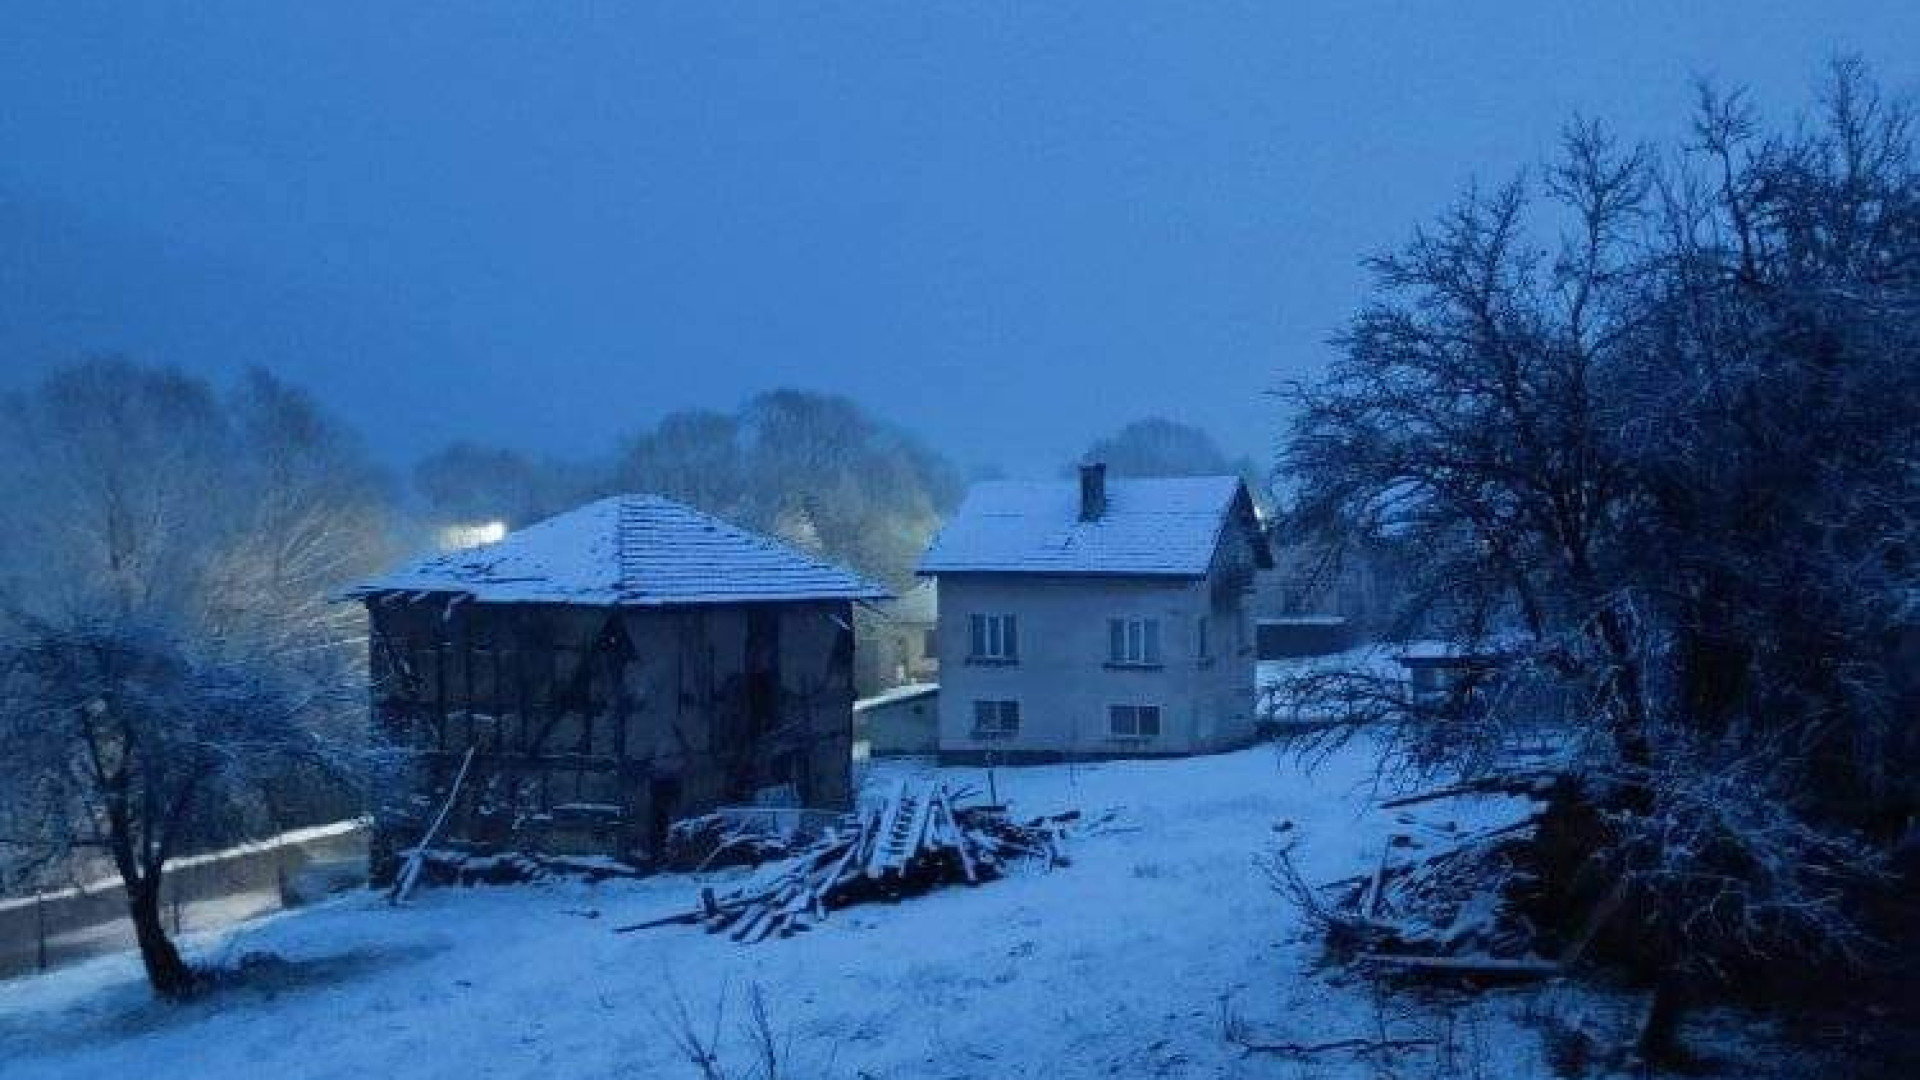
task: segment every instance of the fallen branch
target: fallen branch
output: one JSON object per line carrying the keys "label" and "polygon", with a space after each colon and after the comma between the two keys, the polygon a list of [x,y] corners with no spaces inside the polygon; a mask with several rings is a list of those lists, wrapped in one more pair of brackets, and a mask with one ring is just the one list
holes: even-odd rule
{"label": "fallen branch", "polygon": [[1434,956],[1407,954],[1363,953],[1355,958],[1360,962],[1426,973],[1440,974],[1477,975],[1508,978],[1546,978],[1561,974],[1564,969],[1560,964],[1548,960],[1465,955],[1459,956]]}
{"label": "fallen branch", "polygon": [[1383,809],[1396,809],[1451,798],[1476,795],[1541,796],[1561,778],[1560,773],[1545,771],[1510,774],[1481,778],[1441,788],[1386,800],[1378,805]]}
{"label": "fallen branch", "polygon": [[1321,1043],[1272,1042],[1268,1043],[1239,1039],[1229,1039],[1247,1053],[1267,1053],[1303,1057],[1322,1053],[1355,1052],[1359,1053],[1408,1050],[1436,1046],[1437,1040],[1429,1038],[1382,1039],[1350,1038]]}

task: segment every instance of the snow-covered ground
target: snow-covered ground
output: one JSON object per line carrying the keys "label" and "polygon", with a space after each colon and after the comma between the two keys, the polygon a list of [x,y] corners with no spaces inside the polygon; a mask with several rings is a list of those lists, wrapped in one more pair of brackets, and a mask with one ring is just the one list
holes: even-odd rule
{"label": "snow-covered ground", "polygon": [[[1541,1005],[1533,994],[1482,998],[1449,1015],[1381,999],[1369,983],[1318,964],[1319,950],[1253,861],[1290,820],[1303,870],[1321,880],[1369,866],[1390,823],[1370,806],[1365,754],[1348,751],[1309,773],[1269,747],[1209,758],[998,770],[998,790],[1023,814],[1120,806],[1123,828],[1074,841],[1071,866],[928,895],[905,903],[844,909],[812,933],[747,947],[683,926],[619,935],[611,928],[687,906],[701,881],[678,875],[644,881],[429,891],[397,910],[364,893],[189,942],[202,961],[272,951],[289,963],[194,1004],[172,1007],[150,1003],[133,956],[104,957],[49,976],[0,983],[0,1075],[8,1080],[175,1075],[213,1080],[352,1076],[566,1078],[695,1076],[661,1026],[677,995],[703,1024],[728,994],[723,1034],[735,1054],[747,987],[766,988],[776,1028],[790,1035],[795,1077],[1377,1077],[1376,1062],[1338,1052],[1304,1061],[1240,1050],[1223,1037],[1223,1009],[1247,1023],[1259,1040],[1321,1042],[1347,1037],[1436,1036],[1442,1045],[1401,1054],[1395,1076],[1547,1076],[1537,1036],[1517,1016]],[[980,770],[950,770],[977,783]]]}

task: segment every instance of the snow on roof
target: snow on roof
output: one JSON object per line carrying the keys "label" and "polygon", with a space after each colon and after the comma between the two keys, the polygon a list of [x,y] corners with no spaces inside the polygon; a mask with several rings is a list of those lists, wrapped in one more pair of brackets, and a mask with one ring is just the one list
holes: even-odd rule
{"label": "snow on roof", "polygon": [[1105,511],[1094,521],[1080,521],[1080,485],[1075,481],[998,481],[973,484],[958,512],[938,534],[917,568],[923,574],[982,572],[1204,576],[1213,563],[1215,551],[1237,505],[1244,500],[1249,516],[1253,507],[1238,476],[1208,477],[1107,480]]}
{"label": "snow on roof", "polygon": [[939,683],[911,683],[888,689],[867,698],[860,699],[854,703],[853,710],[857,713],[934,694],[939,691]]}
{"label": "snow on roof", "polygon": [[760,534],[740,528],[658,495],[632,494],[605,498],[514,532],[494,543],[429,558],[346,591],[352,597],[401,592],[456,593],[481,602],[530,602],[631,606],[829,599],[884,599],[888,591],[856,575]]}

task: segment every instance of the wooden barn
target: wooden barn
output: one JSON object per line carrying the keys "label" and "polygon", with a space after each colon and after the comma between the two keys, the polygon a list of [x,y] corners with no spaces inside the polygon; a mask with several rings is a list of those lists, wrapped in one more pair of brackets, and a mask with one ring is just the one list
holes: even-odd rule
{"label": "wooden barn", "polygon": [[376,877],[391,873],[396,850],[414,845],[472,757],[435,845],[484,853],[513,850],[644,862],[657,853],[667,827],[674,819],[729,804],[845,807],[851,799],[853,603],[886,597],[885,591],[845,570],[660,496],[628,495],[603,499],[477,547],[431,558],[349,590],[369,611],[374,722],[381,733],[410,751],[408,773],[377,800],[373,864]]}

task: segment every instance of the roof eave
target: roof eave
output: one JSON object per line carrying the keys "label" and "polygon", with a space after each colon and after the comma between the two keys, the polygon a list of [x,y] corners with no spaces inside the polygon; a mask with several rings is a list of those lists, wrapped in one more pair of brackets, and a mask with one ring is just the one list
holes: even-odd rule
{"label": "roof eave", "polygon": [[488,595],[470,588],[360,588],[336,594],[334,600],[372,603],[395,597],[414,597],[496,605],[538,605],[601,608],[658,608],[773,603],[865,602],[892,599],[894,595],[884,590],[773,596],[751,596],[615,597],[601,598],[577,595],[551,594]]}
{"label": "roof eave", "polygon": [[915,570],[916,577],[932,578],[960,576],[996,576],[1082,578],[1143,578],[1189,580],[1201,580],[1208,576],[1208,570],[1178,569],[1155,570],[1133,569],[1106,569],[1038,568],[1024,567],[1010,568],[976,567],[952,568],[922,567]]}

